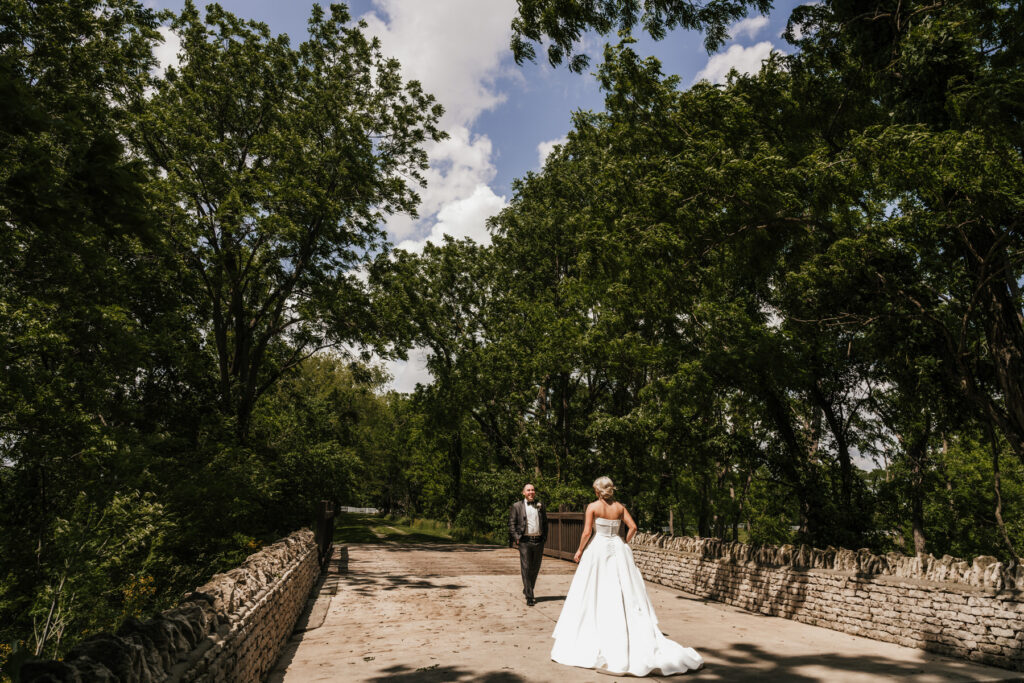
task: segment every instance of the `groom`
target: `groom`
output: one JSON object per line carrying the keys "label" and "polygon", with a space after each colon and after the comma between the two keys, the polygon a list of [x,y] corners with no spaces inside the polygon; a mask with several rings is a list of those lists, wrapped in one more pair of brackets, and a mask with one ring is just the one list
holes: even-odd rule
{"label": "groom", "polygon": [[527,606],[535,606],[534,587],[541,563],[544,545],[547,535],[547,522],[546,513],[541,503],[536,500],[536,490],[532,484],[526,484],[522,490],[523,499],[513,504],[510,509],[509,530],[511,544],[519,549],[522,579]]}

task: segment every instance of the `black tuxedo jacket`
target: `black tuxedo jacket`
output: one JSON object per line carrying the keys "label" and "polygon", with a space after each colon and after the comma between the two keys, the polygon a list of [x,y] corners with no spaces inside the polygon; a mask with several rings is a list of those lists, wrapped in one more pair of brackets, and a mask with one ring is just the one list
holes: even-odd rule
{"label": "black tuxedo jacket", "polygon": [[[526,533],[527,523],[524,499],[520,499],[510,507],[509,524],[509,542],[510,546],[517,544],[522,536]],[[548,529],[545,506],[537,500],[538,505],[541,539],[541,543],[545,542],[547,537]]]}

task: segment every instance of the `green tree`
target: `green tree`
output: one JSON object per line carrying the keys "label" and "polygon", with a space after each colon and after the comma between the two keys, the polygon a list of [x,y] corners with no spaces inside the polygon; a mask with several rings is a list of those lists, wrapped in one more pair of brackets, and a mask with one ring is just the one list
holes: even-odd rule
{"label": "green tree", "polygon": [[[132,580],[130,564],[141,570],[158,534],[149,514],[160,507],[138,492],[146,439],[136,428],[140,375],[155,368],[156,345],[149,333],[154,320],[175,318],[177,306],[160,285],[175,281],[174,264],[162,242],[145,188],[146,168],[127,154],[122,143],[127,103],[142,96],[153,62],[150,45],[157,36],[157,15],[135,2],[119,0],[74,3],[14,1],[0,3],[0,224],[0,365],[5,369],[0,378],[0,558],[0,639],[24,639],[33,653],[52,655],[67,644],[61,636],[107,626],[119,611],[119,591]],[[132,537],[139,543],[131,549],[113,546]]]}
{"label": "green tree", "polygon": [[513,33],[511,48],[517,63],[536,58],[533,43],[548,42],[546,51],[549,62],[555,66],[568,59],[571,70],[581,72],[589,62],[587,55],[575,52],[584,32],[594,29],[603,36],[611,32],[630,33],[639,23],[652,38],[663,39],[670,30],[678,28],[705,31],[705,47],[711,53],[728,40],[728,26],[752,10],[762,13],[770,11],[773,3],[769,0],[710,0],[705,2],[653,0],[518,0],[518,13],[512,24]]}
{"label": "green tree", "polygon": [[309,516],[319,500],[329,500],[339,505],[374,506],[380,495],[378,469],[386,448],[390,417],[386,400],[375,393],[384,384],[381,371],[350,363],[335,355],[319,354],[304,361],[295,372],[280,380],[257,407],[253,417],[253,440],[269,453],[275,486],[276,514],[282,516],[284,528],[297,528],[308,523]]}
{"label": "green tree", "polygon": [[209,380],[240,441],[247,440],[255,403],[277,380],[313,354],[348,343],[379,341],[382,331],[376,328],[358,271],[384,243],[381,216],[398,211],[414,213],[418,198],[414,190],[427,163],[423,142],[444,137],[435,125],[443,110],[414,82],[402,83],[397,61],[382,57],[378,42],[367,38],[342,6],[314,7],[309,23],[309,40],[292,49],[286,36],[272,36],[265,25],[241,20],[211,4],[204,20],[190,1],[171,27],[182,37],[181,63],[155,84],[154,95],[139,105],[131,140],[161,174],[156,186],[165,220],[180,227],[178,250],[202,288],[201,326],[206,332],[202,347],[215,361],[216,375]]}
{"label": "green tree", "polygon": [[428,350],[427,367],[434,379],[431,384],[417,387],[416,392],[435,435],[445,442],[445,476],[451,495],[447,516],[452,520],[462,505],[462,487],[466,454],[466,422],[474,408],[484,402],[479,392],[481,379],[476,354],[481,342],[480,335],[481,313],[489,286],[487,273],[488,263],[483,249],[470,240],[457,241],[447,237],[442,245],[426,244],[421,256],[402,251],[394,252],[394,260],[380,263],[376,276],[389,291],[387,302],[392,309],[390,314],[406,319],[408,343]]}
{"label": "green tree", "polygon": [[[1016,226],[1022,165],[1020,132],[1012,102],[1021,93],[1021,38],[1013,28],[1020,20],[1018,10],[994,2],[938,4],[877,2],[867,15],[837,3],[826,8],[803,9],[793,17],[819,38],[812,42],[801,41],[809,67],[825,62],[841,64],[829,77],[856,84],[869,97],[858,97],[858,108],[869,110],[866,126],[852,131],[842,155],[872,175],[867,190],[892,208],[866,226],[855,245],[859,261],[873,277],[872,296],[856,299],[865,309],[847,307],[847,313],[865,319],[887,314],[912,318],[940,342],[941,366],[981,418],[1004,436],[1019,459],[1024,457],[1024,305],[1019,284],[1024,274],[1021,232]],[[874,15],[887,29],[877,32],[878,22],[867,21]]]}

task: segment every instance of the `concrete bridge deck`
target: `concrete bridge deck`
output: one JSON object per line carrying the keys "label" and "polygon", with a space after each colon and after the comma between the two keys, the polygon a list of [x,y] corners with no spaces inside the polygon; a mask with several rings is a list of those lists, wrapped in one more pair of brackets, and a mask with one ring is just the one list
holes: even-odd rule
{"label": "concrete bridge deck", "polygon": [[[308,681],[430,683],[446,681],[482,681],[490,683],[606,681],[610,678],[592,671],[563,666],[550,661],[551,634],[576,566],[569,562],[545,558],[537,585],[538,606],[527,608],[521,594],[518,552],[510,549],[467,545],[356,544],[337,552],[311,613],[291,641],[268,680],[272,683],[304,683]],[[777,618],[758,615],[649,583],[648,590],[664,633],[674,640],[697,649],[707,661],[704,669],[685,675],[693,681],[852,681],[904,680],[922,682],[1024,680],[1019,674]]]}

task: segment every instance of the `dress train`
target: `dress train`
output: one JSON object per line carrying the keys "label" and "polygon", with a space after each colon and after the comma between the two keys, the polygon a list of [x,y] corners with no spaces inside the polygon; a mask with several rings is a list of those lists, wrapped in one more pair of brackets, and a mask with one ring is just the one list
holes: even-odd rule
{"label": "dress train", "polygon": [[593,537],[582,556],[552,636],[555,641],[550,655],[554,661],[567,665],[594,669],[606,673],[639,676],[676,674],[703,667],[703,659],[693,648],[685,647],[665,637],[661,632],[642,577],[634,562],[632,551],[617,534],[621,521],[596,518]]}

